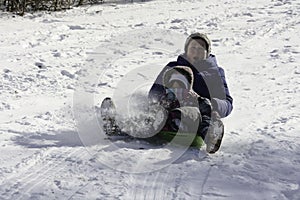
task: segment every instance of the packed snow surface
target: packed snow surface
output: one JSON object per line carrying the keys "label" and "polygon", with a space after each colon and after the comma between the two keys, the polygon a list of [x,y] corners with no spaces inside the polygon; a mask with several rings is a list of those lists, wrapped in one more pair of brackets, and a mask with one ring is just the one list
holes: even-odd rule
{"label": "packed snow surface", "polygon": [[[108,3],[99,5],[79,7],[60,12],[26,14],[22,17],[0,11],[0,94],[0,199],[201,199],[260,200],[265,199],[300,200],[300,138],[299,134],[300,74],[300,2],[296,0],[186,0],[154,0],[145,2],[123,3]],[[120,112],[130,114],[130,106],[140,102],[131,97],[135,94],[141,94],[149,89],[157,74],[168,62],[176,59],[183,50],[185,39],[189,34],[197,31],[207,33],[212,41],[212,53],[217,56],[218,64],[224,68],[231,94],[234,99],[234,109],[231,115],[223,120],[226,130],[221,149],[214,155],[207,155],[204,149],[198,150],[166,145],[158,147],[142,141],[127,142],[106,140],[98,119],[98,110],[102,100],[107,96],[113,97]]]}

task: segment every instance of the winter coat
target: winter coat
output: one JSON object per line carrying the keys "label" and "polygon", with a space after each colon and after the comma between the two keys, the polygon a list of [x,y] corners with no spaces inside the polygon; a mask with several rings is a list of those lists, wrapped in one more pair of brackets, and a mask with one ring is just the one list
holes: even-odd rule
{"label": "winter coat", "polygon": [[229,89],[226,82],[224,70],[217,65],[216,57],[212,54],[205,60],[200,61],[194,65],[190,64],[185,57],[185,55],[178,56],[177,61],[170,62],[160,73],[157,78],[155,82],[152,86],[149,93],[150,98],[164,94],[165,90],[163,83],[163,76],[166,70],[176,66],[186,66],[191,68],[193,72],[194,78],[193,90],[199,95],[206,98],[210,99],[214,110],[218,112],[221,117],[225,117],[229,115],[233,108],[233,98],[230,96]]}

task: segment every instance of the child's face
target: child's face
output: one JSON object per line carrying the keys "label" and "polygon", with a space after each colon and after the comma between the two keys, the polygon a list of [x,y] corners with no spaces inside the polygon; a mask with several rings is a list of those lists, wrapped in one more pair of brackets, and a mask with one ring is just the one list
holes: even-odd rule
{"label": "child's face", "polygon": [[207,57],[206,43],[203,40],[199,39],[197,40],[193,40],[190,42],[186,53],[188,61],[192,64],[195,64],[197,61],[206,59]]}
{"label": "child's face", "polygon": [[189,82],[188,80],[184,75],[177,72],[173,72],[168,79],[168,83],[166,83],[166,87],[169,88],[176,88],[189,89]]}
{"label": "child's face", "polygon": [[171,84],[171,88],[183,88],[185,87],[181,85],[183,84],[181,84],[177,81],[174,81],[172,85]]}

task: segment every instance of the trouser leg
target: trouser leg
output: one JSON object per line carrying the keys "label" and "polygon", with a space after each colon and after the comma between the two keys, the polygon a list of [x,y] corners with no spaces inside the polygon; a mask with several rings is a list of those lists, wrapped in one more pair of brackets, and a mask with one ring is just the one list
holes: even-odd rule
{"label": "trouser leg", "polygon": [[201,121],[201,114],[198,108],[197,107],[193,107],[185,106],[186,107],[182,107],[174,109],[169,112],[168,119],[166,125],[170,132],[171,131],[177,131],[189,133],[198,133],[198,129]]}

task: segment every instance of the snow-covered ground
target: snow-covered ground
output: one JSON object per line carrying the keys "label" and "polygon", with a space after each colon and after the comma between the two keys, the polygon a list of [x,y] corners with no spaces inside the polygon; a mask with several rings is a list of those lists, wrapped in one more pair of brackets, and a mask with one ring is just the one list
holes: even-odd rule
{"label": "snow-covered ground", "polygon": [[[300,2],[296,0],[186,0],[155,0],[142,3],[108,4],[76,8],[62,12],[26,14],[23,18],[0,12],[0,72],[1,76],[0,93],[0,199],[239,199],[283,199],[295,200],[300,199],[300,138],[299,134],[300,74]],[[226,132],[220,151],[213,155],[192,149],[158,148],[141,143],[128,143],[119,142],[117,147],[104,139],[95,117],[95,110],[105,96],[113,96],[118,102],[118,97],[130,96],[134,92],[148,89],[156,75],[168,61],[176,59],[176,55],[182,53],[185,37],[193,31],[206,32],[212,40],[213,45],[212,52],[217,55],[219,65],[224,68],[234,102],[234,112],[224,120]]]}

